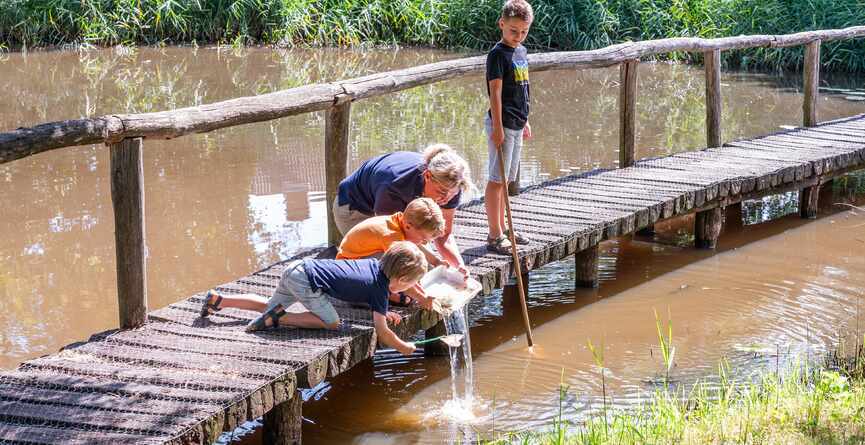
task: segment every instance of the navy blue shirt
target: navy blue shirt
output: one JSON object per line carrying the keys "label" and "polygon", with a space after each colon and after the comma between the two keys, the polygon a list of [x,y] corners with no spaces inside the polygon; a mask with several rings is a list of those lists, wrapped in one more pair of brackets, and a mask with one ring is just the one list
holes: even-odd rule
{"label": "navy blue shirt", "polygon": [[[338,205],[349,205],[350,209],[370,215],[388,215],[404,211],[410,201],[423,196],[424,180],[422,175],[426,168],[422,153],[397,151],[372,158],[364,162],[359,168],[340,183],[338,191]],[[461,190],[447,203],[440,207],[444,209],[456,208],[459,203]]]}
{"label": "navy blue shirt", "polygon": [[304,266],[308,280],[313,291],[321,291],[337,299],[353,303],[365,303],[375,312],[386,315],[388,310],[389,280],[381,270],[379,259],[342,260],[304,259]]}

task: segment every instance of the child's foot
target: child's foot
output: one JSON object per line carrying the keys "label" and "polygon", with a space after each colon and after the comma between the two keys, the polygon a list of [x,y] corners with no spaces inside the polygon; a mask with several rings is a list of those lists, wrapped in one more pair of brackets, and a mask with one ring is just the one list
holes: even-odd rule
{"label": "child's foot", "polygon": [[[531,243],[532,241],[528,238],[517,232],[515,232],[514,235],[515,240],[517,245],[526,245]],[[503,235],[509,239],[510,239],[510,230],[505,230]]]}
{"label": "child's foot", "polygon": [[494,252],[504,255],[508,255],[511,254],[511,243],[505,235],[501,235],[497,238],[487,238],[487,249]]}
{"label": "child's foot", "polygon": [[221,309],[220,305],[222,301],[222,296],[217,293],[216,291],[211,289],[207,293],[204,299],[203,305],[200,310],[200,317],[207,317],[212,313],[220,311]]}
{"label": "child's foot", "polygon": [[261,314],[260,316],[253,320],[246,326],[245,331],[250,332],[263,330],[277,326],[280,318],[286,314],[285,311],[281,305],[277,305]]}

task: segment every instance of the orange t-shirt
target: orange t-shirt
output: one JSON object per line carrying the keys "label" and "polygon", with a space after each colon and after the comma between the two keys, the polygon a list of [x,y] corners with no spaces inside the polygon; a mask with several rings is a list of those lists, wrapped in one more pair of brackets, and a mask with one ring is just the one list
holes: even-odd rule
{"label": "orange t-shirt", "polygon": [[382,254],[393,242],[406,240],[403,225],[403,212],[398,212],[394,214],[373,217],[360,222],[347,233],[340,244],[336,259],[354,259],[365,258],[375,254]]}

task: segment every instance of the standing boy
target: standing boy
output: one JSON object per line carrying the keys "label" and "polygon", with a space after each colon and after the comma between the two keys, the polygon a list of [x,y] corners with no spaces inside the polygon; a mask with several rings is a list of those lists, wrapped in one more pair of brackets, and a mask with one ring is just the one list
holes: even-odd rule
{"label": "standing boy", "polygon": [[[504,192],[508,182],[516,180],[523,138],[528,139],[532,134],[528,119],[530,99],[527,52],[521,43],[525,40],[533,19],[532,5],[523,0],[507,0],[504,5],[498,24],[502,32],[502,38],[489,53],[486,60],[486,76],[490,107],[485,122],[485,127],[488,138],[489,161],[488,165],[489,177],[485,192],[485,203],[489,228],[487,249],[503,254],[510,254],[511,244],[505,226]],[[502,149],[506,178],[500,178],[498,148]],[[525,244],[529,241],[515,232],[515,238],[518,244]]]}

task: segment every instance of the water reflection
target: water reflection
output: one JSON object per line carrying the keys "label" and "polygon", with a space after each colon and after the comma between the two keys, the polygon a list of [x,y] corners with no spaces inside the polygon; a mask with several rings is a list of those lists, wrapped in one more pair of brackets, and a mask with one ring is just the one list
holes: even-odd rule
{"label": "water reflection", "polygon": [[[144,155],[148,256],[148,290],[150,307],[159,307],[324,242],[323,114],[314,113],[166,141],[146,141]],[[101,145],[60,149],[0,166],[0,358],[0,367],[6,368],[117,325],[113,231],[107,151]],[[0,131],[48,121],[116,113],[143,112],[189,106],[437,61],[462,55],[436,50],[379,50],[363,52],[333,49],[301,50],[190,48],[167,47],[129,51],[39,52],[9,54],[0,64]],[[523,184],[616,164],[618,73],[617,69],[536,73],[533,78],[535,97],[532,119],[536,137],[524,146]],[[352,107],[350,168],[371,156],[398,149],[419,149],[432,142],[447,142],[465,153],[479,186],[485,181],[486,147],[481,124],[486,102],[482,78],[478,76],[422,87],[379,98],[360,101]],[[702,68],[649,62],[640,66],[637,157],[657,156],[701,146],[705,142]],[[725,140],[757,135],[801,121],[801,96],[787,77],[760,74],[723,73]],[[823,97],[820,118],[829,119],[865,112],[865,104],[844,99],[850,92]],[[519,326],[499,323],[480,337],[489,338],[488,349],[518,332]],[[602,259],[602,279],[614,279],[628,255],[608,255]],[[540,307],[556,301],[593,301],[594,296],[559,293],[536,302]],[[826,78],[826,87],[847,89],[861,84],[861,78]],[[415,364],[419,381],[436,377],[435,364]],[[510,310],[507,305],[472,309],[491,317]],[[632,264],[646,274],[652,266]],[[668,247],[657,255],[677,256]]]}

